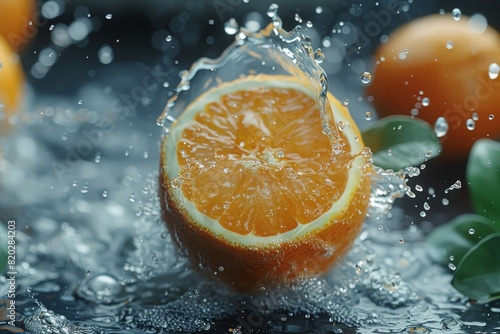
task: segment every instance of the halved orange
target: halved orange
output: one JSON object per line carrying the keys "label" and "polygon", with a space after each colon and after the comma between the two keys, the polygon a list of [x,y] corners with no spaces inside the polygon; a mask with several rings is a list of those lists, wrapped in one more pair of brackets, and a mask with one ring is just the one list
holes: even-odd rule
{"label": "halved orange", "polygon": [[329,93],[326,111],[340,127],[327,136],[320,114],[317,94],[310,83],[288,76],[255,75],[223,84],[203,94],[188,106],[172,125],[162,144],[160,174],[160,192],[164,219],[176,243],[199,268],[240,290],[247,291],[263,286],[290,282],[298,278],[324,273],[347,249],[359,232],[365,218],[370,196],[371,170],[368,153],[355,124],[345,107]]}

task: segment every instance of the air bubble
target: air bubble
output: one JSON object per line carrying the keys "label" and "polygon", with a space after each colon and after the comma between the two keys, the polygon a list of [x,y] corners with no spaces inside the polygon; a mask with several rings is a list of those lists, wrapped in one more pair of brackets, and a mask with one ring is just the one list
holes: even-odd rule
{"label": "air bubble", "polygon": [[344,131],[345,127],[346,127],[346,123],[343,121],[339,121],[337,124],[338,128],[340,131]]}
{"label": "air bubble", "polygon": [[456,8],[452,10],[452,15],[455,21],[456,21],[460,20],[462,13],[460,9]]}
{"label": "air bubble", "polygon": [[497,63],[493,63],[489,65],[488,72],[489,78],[492,80],[496,79],[499,75],[500,71],[500,67]]}
{"label": "air bubble", "polygon": [[302,19],[297,12],[295,15],[295,21],[299,22],[297,23],[302,23]]}
{"label": "air bubble", "polygon": [[280,150],[281,151],[277,151],[276,156],[281,159],[282,158],[286,157],[285,156],[285,153],[284,152]]}
{"label": "air bubble", "polygon": [[449,129],[449,126],[445,118],[443,117],[438,117],[438,118],[435,123],[434,128],[435,134],[436,132],[437,137],[442,137],[446,135]]}
{"label": "air bubble", "polygon": [[442,203],[445,207],[446,206],[449,204],[449,200],[446,198],[442,198]]}
{"label": "air bubble", "polygon": [[470,228],[468,232],[471,236],[472,235],[475,233],[475,230],[472,228]]}
{"label": "air bubble", "polygon": [[429,98],[425,97],[422,99],[422,105],[426,107],[427,106],[429,106],[430,102]]}
{"label": "air bubble", "polygon": [[170,35],[169,35],[165,38],[166,42],[168,42],[172,41],[173,37]]}
{"label": "air bubble", "polygon": [[113,15],[110,13],[106,15],[105,18],[109,20],[112,19]]}
{"label": "air bubble", "polygon": [[364,84],[369,84],[371,82],[372,78],[372,76],[370,72],[363,72],[363,74],[361,76],[361,82]]}
{"label": "air bubble", "polygon": [[447,41],[446,46],[447,49],[453,49],[454,43],[451,41]]}
{"label": "air bubble", "polygon": [[400,238],[399,241],[400,244],[403,244],[405,242],[403,238]]}
{"label": "air bubble", "polygon": [[449,269],[454,270],[452,271],[456,270],[456,266],[452,263],[449,263],[448,265]]}
{"label": "air bubble", "polygon": [[323,11],[322,7],[318,6],[315,10],[316,14],[321,14]]}
{"label": "air bubble", "polygon": [[311,21],[307,21],[306,23],[306,27],[308,28],[312,28],[313,27],[313,23]]}
{"label": "air bubble", "polygon": [[365,114],[365,119],[367,120],[371,120],[372,118],[372,113],[369,111],[368,110]]}
{"label": "air bubble", "polygon": [[494,118],[494,114],[490,114],[488,117],[489,120],[493,120]]}

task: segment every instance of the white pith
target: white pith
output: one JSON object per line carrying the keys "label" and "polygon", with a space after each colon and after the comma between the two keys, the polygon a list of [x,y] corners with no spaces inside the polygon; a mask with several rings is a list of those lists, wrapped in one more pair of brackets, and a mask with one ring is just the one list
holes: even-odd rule
{"label": "white pith", "polygon": [[[169,187],[170,194],[183,213],[190,216],[189,220],[211,231],[214,236],[225,239],[229,243],[244,246],[260,246],[278,243],[288,240],[292,241],[304,236],[314,230],[322,228],[326,223],[334,221],[336,216],[342,216],[342,211],[347,208],[357,189],[365,172],[366,159],[363,155],[359,155],[354,158],[351,168],[347,171],[349,175],[345,189],[340,198],[334,203],[330,209],[321,216],[309,223],[298,227],[290,231],[272,236],[263,237],[250,234],[242,235],[226,229],[215,220],[200,212],[193,203],[185,197],[180,188]],[[219,99],[220,96],[236,91],[259,87],[273,87],[295,89],[303,92],[317,100],[317,92],[311,87],[305,85],[303,80],[287,76],[279,76],[257,75],[220,85],[204,94],[188,106],[172,125],[169,133],[162,146],[165,160],[163,166],[167,184],[172,180],[178,177],[180,170],[177,155],[176,145],[181,136],[183,130],[193,119],[196,114],[204,109],[208,103]],[[334,118],[336,122],[343,121],[346,125],[343,132],[350,146],[352,155],[362,152],[363,147],[361,140],[356,138],[357,132],[351,129],[352,119],[343,117],[342,112],[336,109],[336,105],[331,103]],[[333,96],[329,96],[330,101]]]}

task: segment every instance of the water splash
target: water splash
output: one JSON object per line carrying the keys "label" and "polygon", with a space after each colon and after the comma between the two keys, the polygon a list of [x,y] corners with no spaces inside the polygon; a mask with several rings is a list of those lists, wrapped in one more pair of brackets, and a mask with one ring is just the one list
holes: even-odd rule
{"label": "water splash", "polygon": [[399,171],[387,170],[374,166],[375,172],[373,179],[372,192],[370,199],[370,210],[369,214],[376,217],[386,215],[392,207],[396,198],[401,198],[406,195],[411,198],[415,198],[415,195],[407,184],[408,177],[414,177],[420,175],[420,170],[415,167],[408,167]]}
{"label": "water splash", "polygon": [[287,31],[282,28],[282,21],[278,14],[278,5],[272,3],[266,14],[273,20],[267,27],[260,31],[255,33],[242,27],[236,35],[237,23],[230,20],[231,32],[236,34],[234,43],[227,48],[218,59],[202,58],[195,62],[189,70],[180,72],[181,80],[176,89],[176,93],[168,102],[162,114],[157,120],[157,124],[163,127],[164,135],[168,135],[170,125],[185,109],[190,103],[204,92],[219,85],[223,82],[230,82],[239,78],[260,73],[276,75],[290,75],[300,78],[317,92],[317,99],[324,131],[329,137],[334,149],[342,149],[338,144],[340,136],[337,130],[333,119],[325,109],[328,91],[328,82],[326,74],[319,64],[323,61],[325,56],[321,50],[313,50],[311,39],[307,36],[303,35],[300,26],[296,26],[292,31]]}

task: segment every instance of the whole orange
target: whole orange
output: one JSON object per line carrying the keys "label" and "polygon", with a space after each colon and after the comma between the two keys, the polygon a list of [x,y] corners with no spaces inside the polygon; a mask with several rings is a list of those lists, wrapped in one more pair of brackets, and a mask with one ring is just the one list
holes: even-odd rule
{"label": "whole orange", "polygon": [[434,125],[439,117],[446,119],[449,128],[447,134],[441,137],[443,148],[443,156],[448,159],[465,159],[476,139],[487,137],[494,138],[500,137],[500,78],[497,78],[500,61],[500,38],[497,32],[483,21],[463,16],[457,20],[451,15],[440,15],[436,14],[414,20],[397,29],[390,37],[387,43],[380,45],[375,53],[376,63],[373,74],[373,81],[367,88],[367,94],[373,96],[373,104],[380,117],[396,114],[413,115]]}
{"label": "whole orange", "polygon": [[0,35],[4,37],[15,50],[20,50],[33,38],[36,33],[37,29],[38,18],[35,14],[36,6],[36,2],[33,0],[0,0]]}

